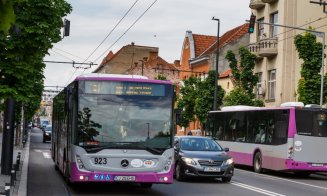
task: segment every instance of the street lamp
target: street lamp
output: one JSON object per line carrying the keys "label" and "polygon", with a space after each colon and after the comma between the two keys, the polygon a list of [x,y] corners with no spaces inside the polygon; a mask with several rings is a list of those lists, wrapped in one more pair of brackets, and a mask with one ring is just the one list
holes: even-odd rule
{"label": "street lamp", "polygon": [[218,19],[214,17],[211,19],[214,20],[218,22],[217,37],[217,43],[216,56],[215,73],[215,86],[214,97],[213,110],[217,110],[217,94],[218,88],[217,90],[218,86],[217,87],[218,83],[218,79],[219,75],[218,69],[219,55],[219,39],[220,23],[220,19]]}

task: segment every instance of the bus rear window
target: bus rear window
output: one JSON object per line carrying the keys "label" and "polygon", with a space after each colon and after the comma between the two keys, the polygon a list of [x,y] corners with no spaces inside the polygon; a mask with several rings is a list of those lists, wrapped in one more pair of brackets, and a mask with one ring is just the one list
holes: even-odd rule
{"label": "bus rear window", "polygon": [[300,135],[304,135],[320,137],[327,137],[327,111],[321,110],[311,110],[297,109],[296,112],[296,123],[297,133]]}

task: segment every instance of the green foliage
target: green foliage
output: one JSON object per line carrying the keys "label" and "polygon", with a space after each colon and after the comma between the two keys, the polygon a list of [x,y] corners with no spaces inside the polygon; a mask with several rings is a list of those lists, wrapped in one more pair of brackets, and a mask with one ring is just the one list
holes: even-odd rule
{"label": "green foliage", "polygon": [[167,80],[167,77],[163,75],[159,74],[159,75],[155,77],[155,79],[160,80]]}
{"label": "green foliage", "polygon": [[264,104],[262,100],[254,99],[254,96],[249,96],[247,92],[241,88],[236,88],[230,92],[224,99],[224,105],[226,106],[241,105],[245,105],[263,107],[264,105]]}
{"label": "green foliage", "polygon": [[[181,111],[181,121],[180,126],[188,127],[190,122],[195,120],[195,118],[199,120],[202,127],[205,124],[207,115],[208,113],[213,107],[215,84],[215,71],[209,71],[208,76],[205,80],[201,81],[201,80],[192,76],[184,81],[184,86],[180,90],[180,95],[177,102],[177,106]],[[217,104],[218,106],[222,105],[222,101],[225,93],[221,86],[218,86],[217,97]]]}
{"label": "green foliage", "polygon": [[[206,122],[208,112],[213,109],[214,96],[215,86],[215,71],[209,71],[208,76],[206,79],[197,83],[197,96],[195,100],[194,113],[200,122],[202,128]],[[217,106],[221,106],[223,101],[223,98],[225,93],[221,86],[219,85],[218,84],[217,91],[217,97],[216,102],[217,100]]]}
{"label": "green foliage", "polygon": [[2,33],[7,33],[11,26],[14,24],[15,20],[15,16],[13,6],[13,0],[0,0],[0,31],[4,32]]}
{"label": "green foliage", "polygon": [[[320,102],[321,75],[320,73],[321,69],[322,61],[322,43],[316,42],[316,36],[308,32],[303,35],[297,35],[294,40],[295,45],[298,52],[299,56],[303,61],[301,68],[301,78],[298,83],[298,96],[299,94],[298,100],[306,104],[319,104]],[[325,90],[327,86],[325,82],[324,88]],[[327,96],[325,94],[323,97]],[[325,99],[322,101],[325,102]]]}
{"label": "green foliage", "polygon": [[253,92],[254,87],[258,81],[258,76],[252,73],[255,66],[255,62],[256,56],[249,51],[249,50],[244,47],[239,47],[240,61],[240,65],[238,65],[235,55],[230,49],[226,54],[226,58],[230,63],[230,67],[232,71],[233,80],[235,88],[224,98],[224,105],[228,106],[235,105],[243,105],[260,106],[264,106],[263,101],[255,99],[255,95]]}
{"label": "green foliage", "polygon": [[53,47],[53,44],[58,42],[62,39],[60,30],[63,26],[62,18],[72,11],[72,7],[64,0],[30,0],[26,1],[15,1],[14,5],[16,12],[16,19],[15,28],[12,28],[7,34],[0,30],[0,89],[0,99],[4,99],[12,97],[18,102],[23,102],[26,107],[26,117],[31,117],[39,107],[44,86],[43,85],[44,78],[43,73],[45,66],[43,60],[49,49]]}
{"label": "green foliage", "polygon": [[188,127],[190,122],[194,121],[195,117],[194,110],[196,96],[197,91],[196,90],[196,86],[199,81],[199,79],[194,77],[195,76],[191,76],[191,77],[183,81],[184,85],[180,90],[179,96],[177,102],[177,108],[181,110],[181,114],[180,125],[184,127]]}

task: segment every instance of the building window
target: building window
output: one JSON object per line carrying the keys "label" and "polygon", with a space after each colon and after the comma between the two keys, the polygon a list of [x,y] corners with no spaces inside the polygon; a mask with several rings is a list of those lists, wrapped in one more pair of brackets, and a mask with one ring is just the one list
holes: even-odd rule
{"label": "building window", "polygon": [[227,89],[229,89],[230,84],[231,83],[227,82]]}
{"label": "building window", "polygon": [[[258,35],[260,41],[262,39],[265,38],[264,28],[264,24],[259,24],[258,25]],[[259,22],[264,22],[264,18],[260,18],[259,20],[258,18],[258,22],[261,23]]]}
{"label": "building window", "polygon": [[[272,13],[270,16],[270,23],[274,24],[278,24],[278,12],[274,12],[276,13]],[[278,27],[276,26],[270,26],[270,36],[272,37],[276,37],[278,33]]]}
{"label": "building window", "polygon": [[276,70],[270,70],[268,73],[268,78],[269,76],[268,83],[268,98],[269,100],[273,100],[275,99],[276,83]]}
{"label": "building window", "polygon": [[257,87],[257,95],[264,95],[264,87],[262,81],[262,72],[258,72],[260,73],[257,73],[258,78]]}

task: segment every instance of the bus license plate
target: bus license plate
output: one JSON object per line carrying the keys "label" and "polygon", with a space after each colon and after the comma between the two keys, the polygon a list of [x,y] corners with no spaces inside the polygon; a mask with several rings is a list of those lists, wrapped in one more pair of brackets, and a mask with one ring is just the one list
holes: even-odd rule
{"label": "bus license plate", "polygon": [[135,176],[115,176],[114,179],[116,181],[135,181]]}
{"label": "bus license plate", "polygon": [[220,168],[214,167],[205,167],[204,170],[206,172],[220,172]]}
{"label": "bus license plate", "polygon": [[312,163],[312,166],[315,167],[323,167],[324,165],[320,163]]}

